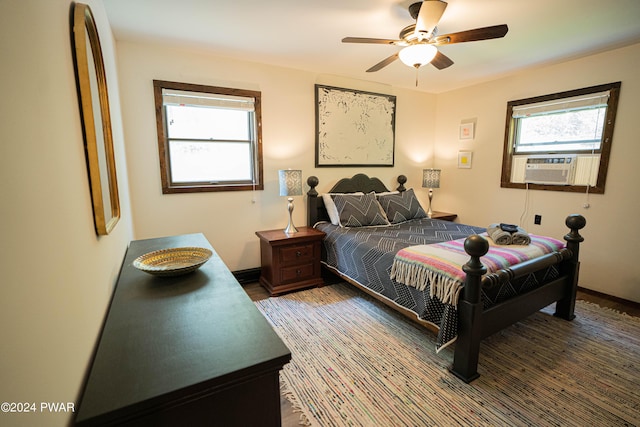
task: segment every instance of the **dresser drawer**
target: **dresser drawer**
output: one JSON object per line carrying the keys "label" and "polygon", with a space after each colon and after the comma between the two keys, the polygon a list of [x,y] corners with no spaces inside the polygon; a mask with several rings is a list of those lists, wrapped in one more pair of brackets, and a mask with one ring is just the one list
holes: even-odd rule
{"label": "dresser drawer", "polygon": [[314,268],[314,263],[307,263],[309,264],[298,265],[289,267],[285,267],[280,269],[280,281],[283,282],[304,280],[309,278],[313,278],[315,273]]}
{"label": "dresser drawer", "polygon": [[284,247],[279,250],[279,254],[280,262],[284,264],[301,263],[305,263],[314,260],[314,243],[309,243],[309,244],[291,245]]}

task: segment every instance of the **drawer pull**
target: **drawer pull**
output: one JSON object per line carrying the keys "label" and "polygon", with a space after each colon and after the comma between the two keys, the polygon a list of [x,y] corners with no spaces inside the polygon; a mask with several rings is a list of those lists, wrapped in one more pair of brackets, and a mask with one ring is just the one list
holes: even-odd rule
{"label": "drawer pull", "polygon": [[297,268],[296,273],[299,277],[302,273],[303,272],[299,269],[298,270]]}
{"label": "drawer pull", "polygon": [[297,245],[295,246],[285,246],[277,251],[277,255],[279,259],[282,263],[289,263],[297,265],[305,260],[312,261],[315,255],[314,247],[311,245]]}

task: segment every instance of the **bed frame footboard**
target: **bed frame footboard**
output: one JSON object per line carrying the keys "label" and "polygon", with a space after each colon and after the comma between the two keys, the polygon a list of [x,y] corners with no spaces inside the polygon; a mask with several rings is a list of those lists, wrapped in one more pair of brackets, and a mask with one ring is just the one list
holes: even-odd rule
{"label": "bed frame footboard", "polygon": [[[578,281],[579,265],[579,244],[585,239],[578,233],[587,223],[582,215],[570,215],[565,222],[570,231],[564,238],[567,242],[565,249],[486,275],[487,270],[479,258],[488,252],[489,245],[486,239],[478,235],[471,236],[465,240],[464,247],[471,260],[462,267],[467,276],[458,306],[459,323],[457,340],[455,346],[454,361],[450,371],[459,378],[468,383],[479,377],[477,370],[479,358],[480,343],[482,339],[506,327],[523,319],[551,303],[556,302],[555,316],[568,320],[573,320]],[[482,287],[498,286],[512,280],[552,266],[558,265],[560,274],[558,278],[538,288],[485,310],[481,298]]]}

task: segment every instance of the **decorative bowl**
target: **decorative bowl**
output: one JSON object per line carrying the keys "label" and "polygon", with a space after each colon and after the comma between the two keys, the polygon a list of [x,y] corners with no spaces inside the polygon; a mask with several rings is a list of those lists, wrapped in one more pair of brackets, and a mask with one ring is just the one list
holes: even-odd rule
{"label": "decorative bowl", "polygon": [[133,262],[133,266],[147,273],[158,276],[175,276],[189,273],[194,271],[209,260],[212,255],[212,251],[208,249],[199,247],[179,247],[159,250],[147,253],[137,258]]}

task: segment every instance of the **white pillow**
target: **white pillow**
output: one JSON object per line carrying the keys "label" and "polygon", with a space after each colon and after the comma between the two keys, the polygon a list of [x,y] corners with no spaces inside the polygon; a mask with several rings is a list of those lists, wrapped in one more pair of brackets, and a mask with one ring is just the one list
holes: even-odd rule
{"label": "white pillow", "polygon": [[[339,214],[338,210],[331,196],[333,194],[346,194],[344,193],[323,193],[322,196],[323,202],[332,224],[335,225],[340,225]],[[354,193],[345,193],[350,194],[363,195],[363,192],[358,192]]]}

